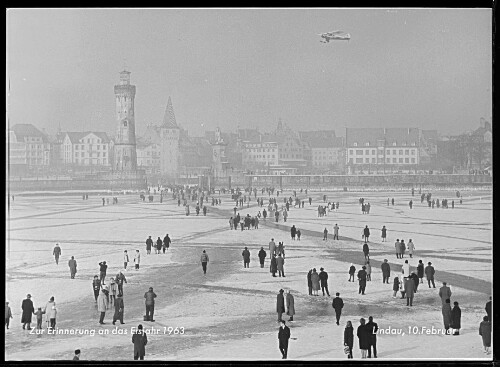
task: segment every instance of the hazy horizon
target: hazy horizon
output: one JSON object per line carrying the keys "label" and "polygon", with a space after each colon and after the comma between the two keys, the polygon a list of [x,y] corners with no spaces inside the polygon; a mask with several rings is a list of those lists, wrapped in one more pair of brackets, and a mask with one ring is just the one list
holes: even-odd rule
{"label": "hazy horizon", "polygon": [[[235,131],[237,126],[269,131],[275,127],[279,118],[293,129],[300,131],[334,129],[340,137],[347,127],[414,127],[437,130],[445,135],[476,129],[482,116],[491,122],[492,109],[492,9],[284,9],[7,9],[7,112],[9,124],[30,123],[53,134],[60,125],[63,131],[115,131],[114,87],[125,64],[131,73],[131,82],[138,88],[135,102],[136,134],[141,135],[149,123],[160,125],[169,96],[172,100],[177,122],[196,137],[219,126],[223,132]],[[351,40],[322,44],[317,34],[338,29],[351,34]]]}

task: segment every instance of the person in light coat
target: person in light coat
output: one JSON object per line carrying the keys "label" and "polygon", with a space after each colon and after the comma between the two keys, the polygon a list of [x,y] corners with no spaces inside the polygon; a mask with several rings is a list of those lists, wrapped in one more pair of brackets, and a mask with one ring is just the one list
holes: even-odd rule
{"label": "person in light coat", "polygon": [[452,319],[450,300],[448,298],[442,306],[442,311],[443,321],[444,327],[446,331],[446,334],[449,335],[449,329],[451,325]]}
{"label": "person in light coat", "polygon": [[46,320],[47,326],[49,329],[50,325],[50,311],[52,308],[52,307],[56,305],[54,297],[52,296],[48,302],[46,304],[44,310],[45,315],[46,313]]}
{"label": "person in light coat", "polygon": [[408,260],[405,260],[405,262],[402,266],[403,273],[405,277],[408,277],[410,274],[410,266]]}
{"label": "person in light coat", "polygon": [[443,306],[444,305],[447,299],[451,299],[452,292],[451,291],[450,287],[448,287],[446,282],[443,282],[443,286],[439,289],[439,295],[442,301]]}
{"label": "person in light coat", "polygon": [[414,242],[413,244],[412,239],[410,239],[407,245],[408,251],[408,255],[409,253],[410,258],[412,258],[413,252],[415,249]]}
{"label": "person in light coat", "polygon": [[136,253],[134,257],[135,269],[135,270],[139,270],[140,262],[140,254],[139,250],[136,250]]}
{"label": "person in light coat", "polygon": [[129,262],[129,256],[127,250],[124,250],[123,260],[124,262],[124,268],[126,271],[127,267],[127,266]]}
{"label": "person in light coat", "polygon": [[107,304],[105,291],[106,290],[102,289],[98,297],[97,302],[98,312],[100,312],[100,315],[99,324],[103,325],[104,324],[104,319],[107,307]]}
{"label": "person in light coat", "polygon": [[288,321],[293,321],[293,317],[295,314],[294,302],[294,298],[292,294],[291,295],[291,290],[288,290],[286,294],[286,300],[285,298],[286,303],[287,313],[290,317]]}
{"label": "person in light coat", "polygon": [[285,277],[284,270],[284,263],[285,261],[283,257],[282,257],[280,253],[276,259],[277,264],[277,268],[279,276],[280,278],[281,276]]}
{"label": "person in light coat", "polygon": [[270,255],[270,259],[272,259],[273,255],[277,254],[276,253],[276,242],[275,244],[274,239],[273,237],[269,243],[269,249]]}
{"label": "person in light coat", "polygon": [[320,289],[320,284],[319,275],[317,272],[315,268],[314,267],[311,276],[311,278],[313,294],[315,296],[319,296],[318,292]]}

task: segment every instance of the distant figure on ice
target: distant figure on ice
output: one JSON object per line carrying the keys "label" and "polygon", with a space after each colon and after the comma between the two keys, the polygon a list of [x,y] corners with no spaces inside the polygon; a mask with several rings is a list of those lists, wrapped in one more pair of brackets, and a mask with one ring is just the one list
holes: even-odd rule
{"label": "distant figure on ice", "polygon": [[149,291],[144,294],[146,312],[144,321],[147,321],[154,322],[154,314],[155,298],[158,296],[153,291],[153,287],[149,287]]}
{"label": "distant figure on ice", "polygon": [[300,241],[301,236],[301,232],[300,229],[297,229],[297,234],[296,232],[297,237],[297,241],[298,239]]}
{"label": "distant figure on ice", "polygon": [[323,232],[324,234],[323,240],[327,240],[328,231],[326,227],[325,228]]}
{"label": "distant figure on ice", "polygon": [[163,240],[163,253],[165,253],[165,250],[168,250],[170,246],[171,242],[171,240],[168,233],[167,235],[166,233],[166,235]]}
{"label": "distant figure on ice", "polygon": [[368,227],[368,226],[367,224],[363,230],[363,236],[365,243],[369,242],[370,231]]}
{"label": "distant figure on ice", "polygon": [[106,261],[103,261],[99,263],[100,269],[100,280],[102,284],[104,284],[105,276],[106,278],[107,266]]}
{"label": "distant figure on ice", "polygon": [[140,254],[139,250],[136,250],[136,253],[134,257],[135,269],[135,270],[139,270],[140,264]]}
{"label": "distant figure on ice", "polygon": [[250,258],[250,253],[247,247],[246,246],[242,253],[243,260],[244,264],[244,268],[249,268]]}
{"label": "distant figure on ice", "polygon": [[325,295],[325,290],[329,298],[329,296],[330,296],[328,288],[328,274],[329,273],[325,272],[323,267],[321,267],[320,270],[319,276],[321,288],[324,297]]}
{"label": "distant figure on ice", "polygon": [[115,281],[117,285],[118,289],[118,296],[123,296],[123,285],[124,281],[126,284],[127,282],[125,275],[121,272],[123,271],[119,271],[119,272],[115,278]]}
{"label": "distant figure on ice", "polygon": [[276,258],[278,274],[279,274],[279,277],[285,277],[284,270],[284,264],[285,260],[284,259],[281,255],[282,254],[278,254],[278,257]]}
{"label": "distant figure on ice", "polygon": [[362,359],[366,359],[368,350],[370,349],[370,338],[369,331],[366,327],[364,318],[360,318],[360,327],[359,325],[357,331],[357,335],[359,342],[359,348],[361,351],[361,357]]}
{"label": "distant figure on ice", "polygon": [[200,259],[202,267],[204,274],[206,274],[207,269],[207,265],[209,261],[209,258],[207,254],[206,255],[206,250],[203,250],[203,252]]}
{"label": "distant figure on ice", "polygon": [[401,258],[401,250],[400,241],[398,238],[397,241],[395,243],[395,247],[396,255],[398,259]]}
{"label": "distant figure on ice", "polygon": [[442,301],[442,303],[443,305],[446,301],[446,299],[451,299],[451,297],[452,293],[450,288],[448,287],[446,282],[443,282],[443,286],[441,287],[439,291],[439,295]]}
{"label": "distant figure on ice", "polygon": [[413,252],[415,248],[414,243],[413,244],[412,239],[410,239],[407,245],[408,251],[408,255],[409,253],[410,258],[412,258]]}
{"label": "distant figure on ice", "polygon": [[124,268],[126,271],[128,263],[129,262],[129,258],[127,250],[124,250]]}
{"label": "distant figure on ice", "polygon": [[351,262],[351,265],[349,269],[349,282],[351,281],[351,277],[353,282],[355,281],[354,278],[355,273],[356,269],[354,265]]}
{"label": "distant figure on ice", "polygon": [[97,301],[98,312],[100,312],[100,315],[99,324],[103,325],[104,324],[104,319],[107,307],[106,296],[105,291],[106,290],[102,289],[98,296]]}
{"label": "distant figure on ice", "polygon": [[53,250],[53,254],[55,257],[56,264],[58,265],[59,258],[62,252],[60,246],[59,248],[59,244],[56,243],[56,244]]}
{"label": "distant figure on ice", "polygon": [[77,263],[73,256],[70,257],[72,258],[68,261],[68,265],[70,269],[71,280],[72,279],[74,279],[77,271]]}
{"label": "distant figure on ice", "polygon": [[92,286],[93,284],[93,289],[95,300],[97,303],[97,299],[99,295],[99,293],[101,289],[101,282],[98,276],[99,275],[95,275],[93,281]]}
{"label": "distant figure on ice", "polygon": [[296,234],[296,228],[294,224],[291,228],[291,239],[294,240],[295,240]]}
{"label": "distant figure on ice", "polygon": [[270,258],[272,259],[272,256],[276,254],[276,245],[274,241],[274,239],[273,237],[269,243]]}
{"label": "distant figure on ice", "polygon": [[387,259],[384,259],[384,261],[381,266],[382,273],[383,277],[383,283],[385,283],[389,284],[390,270],[390,266]]}
{"label": "distant figure on ice", "polygon": [[276,277],[277,267],[277,262],[276,257],[273,253],[271,256],[270,268],[270,272],[271,272],[273,277]]}
{"label": "distant figure on ice", "polygon": [[376,346],[377,338],[378,325],[377,323],[373,321],[373,317],[369,315],[369,320],[367,324],[366,325],[370,339],[369,341],[368,358],[371,358],[371,350],[373,347],[373,357],[377,359],[377,350]]}
{"label": "distant figure on ice", "polygon": [[9,329],[9,327],[10,319],[13,318],[11,310],[11,308],[8,301],[6,301],[5,304],[5,324],[7,329]]}
{"label": "distant figure on ice", "polygon": [[286,294],[286,299],[285,297],[287,314],[290,317],[288,321],[293,321],[293,317],[295,313],[294,302],[294,298],[292,294],[291,295],[291,290],[288,290]]}
{"label": "distant figure on ice", "polygon": [[156,254],[160,254],[161,252],[162,247],[163,243],[162,239],[159,236],[156,241],[156,245],[155,252]]}
{"label": "distant figure on ice", "polygon": [[446,334],[449,335],[449,330],[451,323],[451,310],[450,299],[446,299],[445,303],[443,303],[442,307],[442,311],[443,321],[444,327],[446,331]]}
{"label": "distant figure on ice", "polygon": [[123,297],[119,294],[114,303],[115,312],[113,316],[113,325],[115,325],[115,322],[119,320],[120,324],[124,324],[123,320],[124,314],[124,306]]}
{"label": "distant figure on ice", "polygon": [[334,229],[334,234],[333,239],[335,240],[339,240],[339,228],[338,224],[335,224]]}
{"label": "distant figure on ice", "polygon": [[320,288],[319,274],[317,273],[316,268],[313,268],[311,276],[312,286],[313,295],[315,296],[319,296],[318,292]]}
{"label": "distant figure on ice", "polygon": [[454,306],[451,312],[451,327],[454,331],[453,335],[459,335],[459,331],[461,327],[461,310],[459,306],[458,302],[454,301]]}
{"label": "distant figure on ice", "polygon": [[261,247],[261,249],[258,254],[259,260],[260,260],[260,264],[261,268],[264,268],[265,258],[267,257],[267,253],[265,251],[263,247]]}
{"label": "distant figure on ice", "polygon": [[358,273],[357,275],[359,283],[359,292],[357,293],[364,295],[365,293],[366,284],[367,274],[365,268],[366,270],[366,266],[362,266],[362,268]]}
{"label": "distant figure on ice", "polygon": [[308,288],[309,294],[310,295],[312,295],[312,269],[310,269],[307,275]]}
{"label": "distant figure on ice", "polygon": [[363,251],[365,259],[365,260],[369,260],[369,248],[367,243],[365,242],[363,245]]}
{"label": "distant figure on ice", "polygon": [[146,246],[147,254],[150,254],[151,252],[151,248],[153,245],[153,241],[150,235],[146,241]]}

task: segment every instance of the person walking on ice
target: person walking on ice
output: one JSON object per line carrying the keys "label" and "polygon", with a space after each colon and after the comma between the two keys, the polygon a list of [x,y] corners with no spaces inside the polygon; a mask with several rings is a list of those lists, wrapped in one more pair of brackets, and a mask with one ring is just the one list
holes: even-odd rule
{"label": "person walking on ice", "polygon": [[335,240],[339,240],[339,228],[338,224],[335,224],[334,229],[334,234],[333,239]]}
{"label": "person walking on ice", "polygon": [[285,320],[281,320],[279,332],[278,331],[279,348],[282,354],[282,359],[287,359],[288,347],[290,336],[290,330],[286,325],[286,324]]}
{"label": "person walking on ice", "polygon": [[135,269],[135,270],[139,270],[140,262],[140,254],[139,250],[136,250],[136,253],[134,257]]}
{"label": "person walking on ice", "polygon": [[381,234],[382,242],[386,242],[387,230],[385,225],[384,225],[381,230]]}
{"label": "person walking on ice", "polygon": [[368,227],[368,226],[367,224],[363,230],[363,236],[365,243],[369,242],[370,231]]}
{"label": "person walking on ice", "polygon": [[54,246],[53,252],[54,258],[55,256],[56,265],[58,265],[60,255],[62,254],[61,247],[60,249],[59,244],[56,243],[55,248]]}
{"label": "person walking on ice", "polygon": [[203,250],[203,252],[200,259],[202,266],[202,268],[205,275],[207,270],[207,265],[209,261],[209,258],[207,254],[206,255],[206,250]]}

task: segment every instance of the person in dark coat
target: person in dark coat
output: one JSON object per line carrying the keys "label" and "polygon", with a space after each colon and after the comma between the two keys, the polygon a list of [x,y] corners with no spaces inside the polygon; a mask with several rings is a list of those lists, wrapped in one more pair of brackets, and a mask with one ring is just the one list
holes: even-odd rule
{"label": "person in dark coat", "polygon": [[484,315],[483,320],[480,324],[479,329],[479,334],[482,338],[484,348],[484,352],[488,354],[490,353],[489,349],[491,346],[491,332],[492,328],[491,321],[487,318],[489,317]]}
{"label": "person in dark coat", "polygon": [[333,299],[332,303],[332,307],[334,308],[336,316],[336,324],[339,325],[342,309],[344,307],[344,303],[342,299],[341,297],[340,299],[340,294],[338,291],[336,294],[336,298]]}
{"label": "person in dark coat", "polygon": [[99,263],[100,269],[100,274],[99,278],[102,284],[104,284],[105,276],[106,278],[107,266],[106,261],[103,261]]}
{"label": "person in dark coat", "polygon": [[288,348],[288,344],[290,337],[290,330],[286,325],[286,324],[285,320],[281,320],[280,326],[278,334],[279,346],[280,351],[282,354],[282,359],[287,359]]}
{"label": "person in dark coat", "polygon": [[324,270],[321,266],[319,276],[321,288],[322,290],[323,296],[325,296],[325,289],[327,294],[329,296],[330,296],[328,288],[328,275]]}
{"label": "person in dark coat", "polygon": [[393,288],[393,298],[396,298],[397,292],[399,291],[400,285],[400,281],[398,276],[397,275],[394,277]]}
{"label": "person in dark coat", "polygon": [[294,296],[292,295],[290,290],[289,289],[285,296],[286,306],[286,312],[288,316],[290,316],[289,320],[287,321],[293,321],[293,317],[295,314],[294,300]]}
{"label": "person in dark coat", "polygon": [[73,358],[73,361],[79,361],[80,359],[80,353],[81,353],[80,349],[76,349],[74,352],[75,354]]}
{"label": "person in dark coat", "polygon": [[365,319],[361,317],[360,322],[360,326],[358,326],[357,331],[357,336],[359,340],[359,348],[361,351],[362,359],[366,359],[368,350],[369,350],[370,346],[370,338],[369,331],[366,326],[365,323]]}
{"label": "person in dark coat", "polygon": [[450,299],[447,299],[443,305],[442,304],[442,309],[443,321],[444,327],[446,331],[446,334],[450,334],[449,333],[448,331],[451,325],[451,310]]}
{"label": "person in dark coat", "polygon": [[461,327],[461,310],[459,306],[458,302],[454,301],[454,306],[451,312],[451,328],[455,330],[454,331],[453,335],[459,335],[459,331]]}
{"label": "person in dark coat", "polygon": [[249,268],[250,258],[250,253],[247,247],[246,246],[242,253],[244,264],[244,268]]}
{"label": "person in dark coat", "polygon": [[71,279],[74,279],[77,271],[77,263],[73,256],[71,256],[71,258],[68,263],[68,265],[70,269]]}
{"label": "person in dark coat", "polygon": [[114,306],[115,308],[115,312],[113,316],[113,326],[118,319],[122,325],[123,324],[124,324],[123,320],[124,312],[124,308],[123,297],[119,294],[115,300]]}
{"label": "person in dark coat", "polygon": [[120,272],[116,275],[115,280],[116,283],[118,288],[118,295],[124,296],[123,295],[123,285],[124,281],[126,284],[127,282],[125,275],[121,272],[123,271],[118,271]]}
{"label": "person in dark coat", "polygon": [[258,254],[258,255],[260,262],[261,268],[264,268],[264,265],[267,254],[263,248],[262,246],[261,249]]}
{"label": "person in dark coat", "polygon": [[381,268],[383,276],[383,283],[385,283],[389,284],[390,270],[390,266],[387,259],[384,259],[384,263],[382,263]]}
{"label": "person in dark coat", "polygon": [[444,304],[447,299],[451,299],[451,297],[452,293],[450,288],[448,287],[446,282],[443,282],[443,286],[441,287],[439,291],[439,295],[442,301],[442,304]]}
{"label": "person in dark coat", "polygon": [[367,274],[365,268],[366,270],[366,266],[363,266],[361,270],[359,271],[357,275],[359,283],[359,294],[365,295],[366,282]]}
{"label": "person in dark coat", "polygon": [[428,262],[428,266],[426,267],[425,268],[425,273],[428,283],[430,289],[431,287],[431,281],[434,289],[435,288],[434,277],[435,272],[434,267],[433,267],[431,262]]}
{"label": "person in dark coat", "polygon": [[369,260],[369,248],[367,243],[364,243],[363,246],[363,251],[365,258],[365,260]]}
{"label": "person in dark coat", "polygon": [[144,360],[145,352],[145,347],[147,343],[147,337],[146,333],[143,332],[143,326],[139,323],[137,330],[138,328],[137,332],[134,333],[132,337],[132,342],[134,345],[134,360]]}
{"label": "person in dark coat", "polygon": [[351,321],[347,321],[347,323],[344,332],[344,346],[349,348],[348,349],[348,359],[353,359],[352,352],[354,338],[353,337],[353,329]]}
{"label": "person in dark coat", "polygon": [[310,269],[307,275],[308,288],[309,294],[310,295],[312,295],[312,269]]}
{"label": "person in dark coat", "polygon": [[356,269],[354,265],[352,263],[349,269],[349,273],[350,277],[349,278],[349,282],[351,281],[351,277],[353,282],[354,282],[354,276]]}
{"label": "person in dark coat", "polygon": [[415,285],[415,294],[418,291],[419,279],[416,273],[414,272],[412,272],[410,276],[410,278],[414,281]]}
{"label": "person in dark coat", "polygon": [[59,258],[62,253],[61,248],[60,249],[59,244],[56,243],[56,244],[53,250],[53,254],[55,258],[56,264],[58,265]]}
{"label": "person in dark coat", "polygon": [[206,250],[203,250],[202,254],[200,258],[200,261],[202,265],[202,268],[205,275],[207,270],[207,265],[209,261],[209,258],[207,252],[206,254]]}
{"label": "person in dark coat", "polygon": [[156,252],[154,253],[159,254],[161,253],[162,245],[163,247],[163,242],[161,238],[159,237],[158,236],[156,243]]}
{"label": "person in dark coat", "polygon": [[273,253],[271,260],[270,267],[270,272],[271,272],[273,277],[276,277],[277,267],[277,262],[276,257]]}
{"label": "person in dark coat", "polygon": [[485,309],[485,310],[488,316],[488,319],[491,323],[492,319],[491,317],[492,305],[492,298],[490,295],[489,300],[486,304]]}
{"label": "person in dark coat", "polygon": [[284,296],[283,297],[284,290],[282,289],[280,289],[279,293],[277,296],[277,304],[278,322],[281,322],[282,320],[282,315],[285,311],[285,307]]}
{"label": "person in dark coat", "polygon": [[424,265],[422,261],[423,260],[419,260],[419,262],[417,266],[417,275],[420,280],[420,283],[423,283],[424,269]]}
{"label": "person in dark coat", "polygon": [[365,243],[369,242],[370,231],[368,227],[368,226],[367,224],[363,230],[363,235]]}
{"label": "person in dark coat", "polygon": [[404,284],[407,301],[407,306],[412,306],[415,290],[415,284],[414,280],[410,277],[406,278],[404,279],[406,279]]}
{"label": "person in dark coat", "polygon": [[165,249],[167,249],[168,251],[171,241],[171,240],[169,236],[169,234],[168,234],[164,237],[163,242],[163,253],[165,253]]}
{"label": "person in dark coat", "polygon": [[148,292],[144,294],[146,310],[146,317],[145,321],[149,321],[154,322],[154,313],[155,299],[157,296],[154,292],[152,287],[150,287]]}
{"label": "person in dark coat", "polygon": [[292,240],[295,240],[296,234],[296,228],[294,224],[291,228],[291,236]]}
{"label": "person in dark coat", "polygon": [[153,245],[153,239],[152,241],[151,236],[149,236],[149,237],[146,241],[146,246],[147,254],[150,254],[151,252],[151,248]]}
{"label": "person in dark coat", "polygon": [[369,338],[369,342],[370,346],[368,350],[368,358],[371,358],[371,350],[373,347],[373,354],[374,358],[377,358],[377,350],[376,346],[377,338],[378,324],[374,322],[373,321],[373,317],[369,315],[369,321],[366,325],[367,331],[368,329]]}
{"label": "person in dark coat", "polygon": [[21,323],[23,324],[22,328],[25,329],[27,324],[27,330],[31,330],[32,315],[34,314],[34,307],[33,303],[31,299],[31,295],[27,293],[27,296],[25,300],[23,300],[22,305],[22,310]]}

